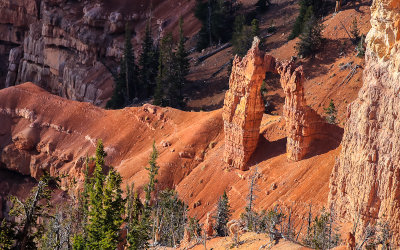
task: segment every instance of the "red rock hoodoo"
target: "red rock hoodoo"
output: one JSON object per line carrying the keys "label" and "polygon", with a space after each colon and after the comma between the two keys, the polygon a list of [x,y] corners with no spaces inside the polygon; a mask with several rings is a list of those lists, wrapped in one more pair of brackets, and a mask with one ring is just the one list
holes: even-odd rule
{"label": "red rock hoodoo", "polygon": [[313,110],[307,105],[304,96],[304,89],[303,84],[304,80],[302,67],[296,67],[294,62],[276,62],[275,58],[260,51],[258,47],[259,39],[255,38],[253,45],[246,56],[242,59],[236,56],[233,63],[232,72],[229,83],[230,87],[225,96],[223,114],[225,137],[225,142],[224,161],[234,167],[243,170],[248,170],[247,163],[257,146],[259,135],[260,124],[264,111],[264,103],[260,91],[261,86],[267,72],[279,73],[281,77],[280,81],[286,96],[285,98],[284,115],[286,122],[287,144],[287,156],[289,160],[298,161],[303,159],[310,150],[311,145],[314,139],[321,137],[325,137],[329,133],[328,124]]}
{"label": "red rock hoodoo", "polygon": [[253,41],[253,45],[246,56],[242,59],[236,55],[234,60],[229,85],[230,87],[225,96],[223,111],[223,116],[225,136],[225,142],[224,161],[236,168],[243,170],[247,170],[246,164],[257,146],[259,135],[260,125],[264,110],[264,104],[260,90],[262,82],[265,77],[266,69],[267,65],[264,59],[265,53],[259,50],[258,46],[259,42],[258,37]]}
{"label": "red rock hoodoo", "polygon": [[331,178],[330,184],[329,205],[342,217],[351,223],[359,220],[356,237],[360,237],[360,233],[367,225],[387,221],[390,225],[396,242],[400,243],[400,128],[399,113],[400,107],[399,86],[400,78],[399,70],[400,60],[399,54],[400,46],[400,35],[399,31],[400,15],[400,0],[374,0],[371,9],[371,23],[372,27],[367,36],[366,63],[363,78],[364,83],[357,98],[348,108],[348,118],[343,138],[341,155],[334,168]]}
{"label": "red rock hoodoo", "polygon": [[287,157],[289,160],[296,161],[302,160],[310,150],[311,145],[314,139],[324,134],[325,128],[328,124],[312,109],[306,104],[306,100],[304,96],[304,76],[302,67],[296,67],[294,62],[284,62],[277,66],[277,70],[281,77],[280,82],[285,94],[284,117],[286,121],[287,147]]}

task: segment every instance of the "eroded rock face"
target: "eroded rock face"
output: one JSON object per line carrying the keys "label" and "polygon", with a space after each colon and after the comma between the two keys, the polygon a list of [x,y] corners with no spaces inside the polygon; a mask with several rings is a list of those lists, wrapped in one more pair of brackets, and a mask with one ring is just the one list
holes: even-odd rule
{"label": "eroded rock face", "polygon": [[126,20],[121,13],[108,11],[94,1],[64,1],[48,0],[44,1],[22,0],[9,1],[5,0],[0,0],[0,39],[2,43],[0,47],[0,55],[9,58],[7,73],[4,88],[25,82],[31,81],[55,94],[74,100],[91,102],[97,105],[103,105],[112,92],[113,81],[111,74],[103,62],[116,62],[120,60],[122,53],[122,40],[112,39],[111,35],[123,33]]}
{"label": "eroded rock face", "polygon": [[390,223],[396,242],[400,243],[400,122],[398,118],[400,109],[400,76],[399,72],[400,58],[400,35],[399,31],[400,15],[400,0],[374,0],[371,9],[371,23],[372,27],[367,36],[366,63],[363,79],[364,83],[357,98],[348,108],[348,118],[342,143],[342,151],[331,176],[329,202],[330,206],[336,210],[340,216],[351,222],[355,222],[359,218],[358,234],[369,224],[374,224],[384,220]]}
{"label": "eroded rock face", "polygon": [[259,50],[258,45],[260,41],[256,38],[251,49],[246,56],[242,59],[236,56],[233,62],[232,72],[230,78],[229,89],[226,93],[224,101],[223,114],[225,137],[225,142],[224,161],[236,168],[243,170],[248,170],[246,164],[256,148],[258,142],[260,126],[264,110],[264,104],[260,91],[263,79],[265,78],[266,68],[266,63],[264,59],[265,53]]}
{"label": "eroded rock face", "polygon": [[281,62],[277,67],[277,71],[281,77],[280,79],[281,85],[285,93],[285,103],[283,111],[283,115],[286,121],[287,147],[287,159],[294,161],[298,161],[304,159],[309,152],[313,140],[319,137],[323,137],[328,132],[324,129],[329,125],[312,109],[306,104],[306,100],[304,96],[304,75],[302,67],[296,67],[293,61]]}
{"label": "eroded rock face", "polygon": [[284,117],[286,121],[287,143],[287,156],[289,160],[298,161],[303,159],[309,153],[312,142],[316,139],[326,139],[332,131],[332,125],[326,124],[325,120],[307,105],[304,96],[304,79],[302,67],[296,67],[294,61],[278,62],[273,57],[262,52],[258,48],[259,41],[256,37],[253,45],[246,56],[242,59],[236,57],[233,63],[232,72],[229,83],[230,87],[225,96],[223,114],[225,137],[225,144],[224,159],[229,165],[242,170],[248,170],[247,163],[257,146],[259,135],[259,131],[260,125],[264,111],[264,105],[260,91],[261,86],[267,72],[271,72],[280,74],[280,81],[285,93]]}

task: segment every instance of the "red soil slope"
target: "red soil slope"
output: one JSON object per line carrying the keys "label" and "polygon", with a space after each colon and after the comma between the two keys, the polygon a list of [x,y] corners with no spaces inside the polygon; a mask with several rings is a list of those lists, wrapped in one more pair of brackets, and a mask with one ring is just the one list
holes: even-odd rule
{"label": "red soil slope", "polygon": [[[134,183],[139,191],[147,180],[147,173],[145,169],[151,149],[151,145],[154,139],[160,153],[158,162],[160,169],[158,190],[168,187],[177,189],[181,198],[189,204],[190,214],[200,218],[214,209],[218,198],[226,189],[236,218],[243,211],[248,190],[248,180],[257,165],[260,173],[257,183],[259,191],[257,194],[256,209],[268,208],[276,204],[284,204],[297,207],[294,214],[301,218],[309,203],[313,204],[316,211],[326,204],[329,178],[335,157],[339,153],[336,142],[321,142],[316,146],[321,150],[305,160],[296,163],[288,162],[285,155],[285,143],[282,118],[275,116],[265,116],[262,123],[263,136],[251,163],[251,170],[246,172],[230,169],[222,162],[223,144],[221,111],[205,112],[184,112],[168,108],[161,108],[148,105],[140,108],[130,108],[114,111],[106,111],[90,104],[71,101],[50,94],[30,83],[0,91],[0,148],[11,143],[10,139],[30,125],[39,129],[40,144],[52,143],[56,147],[53,155],[43,155],[40,159],[44,162],[53,157],[68,155],[57,167],[54,174],[69,173],[71,178],[82,180],[79,158],[94,154],[96,140],[102,139],[108,152],[107,163],[115,167],[121,174],[125,182]],[[16,114],[16,109],[29,114],[28,119]],[[162,141],[170,143],[169,147],[161,146]],[[69,185],[64,180],[64,186]]]}

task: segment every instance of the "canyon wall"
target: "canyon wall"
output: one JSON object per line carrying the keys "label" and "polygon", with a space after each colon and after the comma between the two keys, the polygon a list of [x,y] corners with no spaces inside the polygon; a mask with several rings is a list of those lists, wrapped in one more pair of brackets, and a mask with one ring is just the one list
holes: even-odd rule
{"label": "canyon wall", "polygon": [[367,36],[366,61],[363,78],[364,83],[357,98],[348,108],[348,118],[342,143],[342,151],[340,157],[337,161],[332,174],[330,184],[329,204],[343,218],[351,222],[359,221],[358,226],[358,236],[367,225],[387,221],[390,225],[396,241],[400,243],[400,123],[398,119],[400,108],[400,67],[400,0],[374,0],[371,9],[371,23],[372,27]]}
{"label": "canyon wall", "polygon": [[259,138],[260,125],[265,108],[261,93],[261,87],[267,71],[280,74],[280,79],[281,85],[285,93],[285,103],[283,116],[286,122],[287,146],[287,156],[288,160],[297,161],[304,159],[311,150],[312,142],[317,139],[328,140],[337,137],[338,131],[336,126],[329,124],[313,110],[307,105],[304,95],[304,75],[302,67],[297,67],[293,61],[278,62],[271,56],[266,54],[259,49],[259,39],[255,38],[252,47],[248,52],[246,56],[242,58],[236,56],[233,62],[232,72],[230,78],[229,89],[226,93],[224,101],[223,114],[225,137],[225,142],[224,161],[235,168],[243,170],[248,170],[247,164],[251,156],[256,149]]}
{"label": "canyon wall", "polygon": [[[129,21],[134,29],[132,41],[137,51],[141,42],[143,30],[148,18],[150,5],[148,1],[142,0],[132,3],[123,0],[85,1],[49,0],[0,0],[0,88],[7,87],[27,82],[32,82],[52,93],[69,99],[88,102],[103,106],[112,93],[113,85],[113,78],[110,71],[117,72],[119,63],[123,53],[125,24]],[[158,23],[160,28],[168,30],[176,27],[179,16],[167,10],[181,6],[180,15],[192,18],[191,8],[194,3],[169,0],[171,1],[156,1],[152,11],[153,24]],[[160,36],[159,32],[154,32],[153,36]]]}

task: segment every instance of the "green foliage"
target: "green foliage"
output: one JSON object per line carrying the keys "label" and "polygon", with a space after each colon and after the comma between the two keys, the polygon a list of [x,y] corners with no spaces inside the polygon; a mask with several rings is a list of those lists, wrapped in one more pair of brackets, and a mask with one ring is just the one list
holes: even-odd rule
{"label": "green foliage", "polygon": [[146,249],[148,246],[148,241],[150,238],[150,231],[149,233],[150,228],[149,221],[144,212],[143,204],[141,202],[136,192],[133,193],[133,185],[130,189],[128,186],[127,197],[127,213],[126,211],[127,217],[127,241],[129,244],[129,249]]}
{"label": "green foliage", "polygon": [[[232,38],[233,52],[238,55],[242,57],[246,55],[247,51],[251,48],[254,37],[260,35],[259,22],[257,19],[253,19],[251,23],[251,26],[246,25],[245,22],[246,18],[242,15],[236,17],[234,24],[234,32]],[[262,43],[264,42],[260,42],[260,46]]]}
{"label": "green foliage", "polygon": [[13,223],[9,222],[8,222],[4,219],[3,219],[0,224],[0,249],[9,250],[7,249],[12,249],[12,247],[13,247],[16,234]]}
{"label": "green foliage", "polygon": [[[172,33],[168,33],[162,38],[160,46],[159,63],[158,73],[156,81],[157,84],[154,97],[154,104],[158,105],[175,107],[179,106],[181,97],[179,97],[180,88],[179,84],[182,84],[178,81],[183,80],[177,78],[178,70],[178,63],[176,55],[173,50],[174,48],[174,44],[173,40]],[[183,63],[182,59],[180,63]]]}
{"label": "green foliage", "polygon": [[312,15],[318,18],[325,14],[326,6],[326,1],[322,0],[302,0],[300,1],[299,2],[300,8],[299,15],[296,19],[296,20],[288,39],[291,40],[297,37],[302,34],[307,25],[308,22]]}
{"label": "green foliage", "polygon": [[324,108],[326,116],[326,121],[330,124],[334,124],[338,123],[336,121],[337,112],[336,108],[332,99],[331,99],[329,104],[327,108]]}
{"label": "green foliage", "polygon": [[198,35],[197,50],[201,51],[203,49],[214,44],[228,41],[231,37],[232,33],[232,26],[235,16],[235,14],[240,7],[241,6],[235,2],[237,1],[211,0],[204,1],[202,0],[196,0],[196,4],[194,12],[197,19],[202,23],[202,27]]}
{"label": "green foliage", "polygon": [[142,94],[142,97],[148,97],[153,95],[157,73],[158,65],[158,52],[159,54],[158,47],[154,46],[154,42],[152,36],[151,23],[150,19],[147,24],[144,38],[142,42],[142,51],[140,55],[139,62],[139,77],[140,87],[139,89]]}
{"label": "green foliage", "polygon": [[179,199],[178,195],[175,190],[164,190],[160,192],[156,209],[156,219],[158,224],[157,228],[160,239],[160,244],[164,246],[174,247],[180,242],[184,235],[184,230],[186,222],[187,205],[183,201]]}
{"label": "green foliage", "polygon": [[365,40],[365,36],[362,35],[356,48],[357,53],[357,57],[361,57],[361,58],[365,56],[365,48],[364,44]]}
{"label": "green foliage", "polygon": [[225,190],[223,194],[218,201],[216,214],[213,218],[215,219],[214,231],[215,230],[218,236],[225,236],[228,234],[228,230],[226,226],[231,216],[231,211],[228,198],[228,197]]}
{"label": "green foliage", "polygon": [[323,209],[319,217],[317,215],[311,225],[309,225],[308,231],[306,236],[304,240],[304,244],[309,247],[316,249],[328,249],[332,248],[336,246],[340,243],[340,237],[336,229],[333,224],[333,220],[330,213],[327,212]]}
{"label": "green foliage", "polygon": [[131,40],[131,27],[127,23],[125,33],[125,42],[124,47],[123,58],[120,63],[120,68],[119,72],[114,77],[115,86],[112,97],[106,104],[106,108],[113,109],[117,109],[122,108],[132,101],[133,98],[139,96],[138,77],[138,69],[135,63],[135,59],[132,45]]}
{"label": "green foliage", "polygon": [[314,56],[316,53],[321,47],[323,43],[322,32],[323,28],[324,28],[322,24],[318,22],[318,20],[312,15],[304,28],[304,30],[300,37],[300,41],[296,44],[296,50],[298,51],[298,55],[302,57]]}
{"label": "green foliage", "polygon": [[183,98],[183,93],[182,91],[186,81],[186,76],[188,75],[190,67],[188,56],[188,53],[185,48],[185,39],[183,30],[183,26],[184,22],[182,17],[180,17],[179,26],[179,39],[178,46],[176,54],[176,64],[177,68],[176,83],[174,87],[176,90],[173,92],[177,92],[177,96],[174,98],[177,106],[182,106],[184,105]]}
{"label": "green foliage", "polygon": [[360,32],[358,26],[356,17],[355,17],[352,22],[352,25],[350,33],[351,33],[353,37],[353,41],[356,45],[359,42],[360,38]]}
{"label": "green foliage", "polygon": [[89,200],[83,202],[83,206],[88,212],[87,216],[88,220],[84,229],[83,232],[74,236],[74,249],[96,249],[115,249],[119,242],[119,238],[120,228],[123,222],[123,218],[125,201],[122,197],[122,191],[120,187],[122,180],[120,175],[114,170],[109,171],[107,176],[104,175],[106,153],[102,141],[100,140],[97,145],[95,162],[96,166],[93,174],[93,178],[85,185],[85,190],[87,187],[87,193],[82,199],[86,198]]}
{"label": "green foliage", "polygon": [[155,142],[154,140],[153,145],[153,150],[150,156],[149,165],[150,166],[145,168],[148,172],[149,180],[148,185],[144,187],[145,193],[145,207],[146,209],[150,207],[151,198],[151,194],[155,191],[155,186],[158,181],[156,178],[158,174],[159,167],[156,162],[158,157],[158,153]]}

